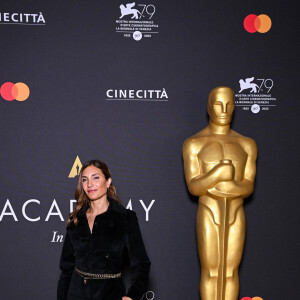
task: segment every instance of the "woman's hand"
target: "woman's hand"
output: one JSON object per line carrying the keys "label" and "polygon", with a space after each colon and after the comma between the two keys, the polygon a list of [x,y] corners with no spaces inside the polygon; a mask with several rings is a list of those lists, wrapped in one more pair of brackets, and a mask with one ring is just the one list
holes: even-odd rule
{"label": "woman's hand", "polygon": [[133,299],[125,296],[121,298],[123,299],[121,300],[131,300]]}

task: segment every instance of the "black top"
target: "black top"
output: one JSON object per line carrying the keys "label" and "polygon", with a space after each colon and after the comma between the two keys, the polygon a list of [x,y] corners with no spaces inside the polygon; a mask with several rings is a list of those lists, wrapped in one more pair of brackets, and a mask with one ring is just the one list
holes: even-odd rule
{"label": "black top", "polygon": [[[109,198],[110,203],[106,212],[100,214],[95,217],[93,229],[91,234],[86,215],[88,207],[84,208],[77,214],[79,223],[76,227],[73,222],[68,226],[62,251],[60,263],[61,273],[57,290],[57,300],[78,299],[117,300],[121,300],[123,296],[127,296],[135,300],[140,300],[146,288],[150,266],[150,262],[145,249],[136,215],[133,211],[126,209]],[[81,271],[96,274],[120,274],[126,248],[129,256],[130,262],[131,285],[126,293],[124,284],[122,278],[107,279],[98,279],[88,280],[85,285],[84,279],[74,270],[75,266]]]}

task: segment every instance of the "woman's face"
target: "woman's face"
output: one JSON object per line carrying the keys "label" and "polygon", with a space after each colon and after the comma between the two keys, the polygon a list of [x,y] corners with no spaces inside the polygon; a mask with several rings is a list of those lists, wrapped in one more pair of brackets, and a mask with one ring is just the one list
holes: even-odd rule
{"label": "woman's face", "polygon": [[112,181],[110,177],[107,181],[105,177],[100,169],[94,166],[90,166],[86,168],[85,168],[82,173],[82,186],[89,199],[92,201],[98,200],[100,199],[107,194],[107,189],[110,185]]}

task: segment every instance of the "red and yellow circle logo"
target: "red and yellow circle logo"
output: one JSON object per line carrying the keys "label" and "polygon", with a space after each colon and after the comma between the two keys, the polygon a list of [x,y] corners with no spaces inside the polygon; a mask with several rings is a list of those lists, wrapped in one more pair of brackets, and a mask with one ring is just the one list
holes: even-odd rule
{"label": "red and yellow circle logo", "polygon": [[24,101],[28,99],[30,92],[29,87],[24,83],[20,82],[13,84],[15,83],[9,82],[7,82],[3,84],[0,89],[0,93],[3,99],[5,99],[7,101],[11,101],[15,100],[20,101]]}
{"label": "red and yellow circle logo", "polygon": [[264,300],[260,297],[252,297],[254,298],[248,297],[244,297],[239,300]]}
{"label": "red and yellow circle logo", "polygon": [[269,16],[262,14],[258,16],[254,14],[249,14],[244,20],[244,27],[247,32],[252,33],[258,32],[261,33],[265,33],[269,31],[272,25],[272,22]]}

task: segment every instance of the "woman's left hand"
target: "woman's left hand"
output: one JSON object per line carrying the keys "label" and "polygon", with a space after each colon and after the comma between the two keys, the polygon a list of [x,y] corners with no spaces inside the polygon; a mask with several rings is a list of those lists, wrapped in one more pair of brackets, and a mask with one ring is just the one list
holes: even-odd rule
{"label": "woman's left hand", "polygon": [[128,297],[124,296],[126,297],[122,297],[122,300],[131,300],[133,299]]}

